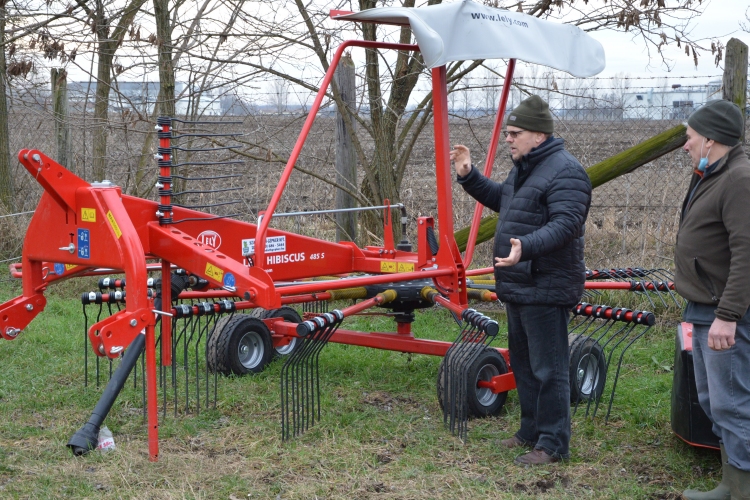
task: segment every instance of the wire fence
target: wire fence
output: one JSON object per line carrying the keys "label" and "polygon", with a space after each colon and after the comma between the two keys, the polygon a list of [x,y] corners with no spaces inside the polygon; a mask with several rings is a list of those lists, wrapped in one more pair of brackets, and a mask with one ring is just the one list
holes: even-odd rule
{"label": "wire fence", "polygon": [[[531,91],[551,101],[555,118],[555,134],[565,140],[566,148],[588,168],[684,121],[690,113],[715,92],[711,85],[670,88],[650,85],[648,80],[624,89],[620,79],[599,79],[585,87],[573,80],[569,86],[559,78],[553,82],[519,80],[511,95],[510,108]],[[687,154],[679,149],[596,189],[587,227],[587,266],[591,268],[638,266],[670,268],[680,207],[692,170]],[[186,185],[180,203],[213,205],[237,198],[240,203],[230,206],[219,205],[205,210],[217,215],[240,213],[239,218],[255,223],[258,212],[266,208],[307,114],[301,109],[270,113],[257,110],[249,114],[209,117],[215,124],[183,127],[184,132],[242,133],[237,139],[241,149],[208,153],[176,151],[177,163],[236,159],[240,162],[217,166],[188,166],[175,169],[177,175],[200,177],[210,174],[227,178]],[[110,111],[108,127],[107,177],[129,194],[156,200],[157,165],[153,158],[158,142],[153,135],[154,125],[141,114],[122,109]],[[327,112],[318,116],[279,206],[280,213],[334,208],[336,131],[335,114]],[[487,81],[476,81],[453,92],[449,100],[451,144],[463,143],[471,149],[475,165],[483,165],[489,143],[495,110],[485,103],[496,102],[500,87]],[[413,149],[401,184],[400,199],[412,221],[419,216],[436,214],[432,126],[428,125]],[[11,213],[0,213],[0,263],[12,262],[21,255],[22,240],[43,190],[18,162],[13,173],[16,205]],[[11,152],[26,148],[38,149],[55,159],[54,121],[49,103],[43,99],[16,100],[11,103]],[[70,115],[72,154],[68,169],[89,182],[93,180],[92,134],[95,123],[85,106]],[[317,237],[332,238],[335,233],[330,213],[274,220],[274,226]],[[475,202],[454,185],[455,228],[469,226]],[[491,178],[502,181],[512,167],[506,148],[500,144]],[[190,150],[227,145],[214,138],[189,137],[176,144]],[[491,243],[478,246],[474,264],[485,267],[491,263]],[[361,129],[359,133],[368,158],[374,153],[374,142]],[[408,229],[413,242],[416,231],[413,222]],[[190,194],[201,189],[218,192]],[[239,189],[228,194],[223,189]]]}

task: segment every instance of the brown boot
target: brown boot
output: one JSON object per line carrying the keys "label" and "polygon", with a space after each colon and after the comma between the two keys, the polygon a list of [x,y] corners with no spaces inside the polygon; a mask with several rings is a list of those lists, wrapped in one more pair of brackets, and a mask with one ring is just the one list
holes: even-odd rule
{"label": "brown boot", "polygon": [[689,489],[684,491],[681,497],[686,500],[731,500],[731,495],[728,481],[727,470],[727,456],[723,443],[721,446],[722,480],[718,486],[712,490],[708,491],[701,491]]}
{"label": "brown boot", "polygon": [[552,456],[540,449],[535,449],[527,453],[519,456],[515,459],[515,463],[522,465],[544,465],[559,462],[561,458]]}
{"label": "brown boot", "polygon": [[506,448],[511,449],[521,447],[530,447],[530,445],[516,436],[515,434],[511,437],[506,439],[500,440],[500,444]]}

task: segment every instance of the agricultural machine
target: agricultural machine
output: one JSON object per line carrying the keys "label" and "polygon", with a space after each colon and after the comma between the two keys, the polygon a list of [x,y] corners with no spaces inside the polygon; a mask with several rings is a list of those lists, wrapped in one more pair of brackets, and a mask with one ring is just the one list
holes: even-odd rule
{"label": "agricultural machine", "polygon": [[[67,444],[78,455],[96,447],[99,429],[127,379],[142,358],[150,459],[158,459],[159,390],[164,402],[174,386],[178,356],[186,366],[191,348],[213,373],[242,375],[261,371],[276,356],[284,357],[281,385],[281,427],[284,440],[301,433],[321,417],[318,358],[328,342],[444,357],[437,376],[438,396],[448,428],[465,439],[468,417],[498,414],[515,383],[507,350],[488,346],[500,330],[497,322],[469,307],[469,301],[496,301],[489,269],[470,269],[482,206],[476,208],[468,247],[463,257],[454,237],[446,78],[448,61],[487,58],[510,58],[484,171],[488,177],[491,173],[516,59],[548,65],[582,77],[599,73],[605,64],[601,46],[578,28],[467,2],[418,8],[381,8],[357,13],[331,12],[332,19],[410,26],[418,44],[346,40],[336,52],[261,221],[257,225],[174,204],[173,153],[183,122],[167,118],[158,119],[158,202],[129,196],[107,181],[88,183],[39,151],[27,148],[17,154],[20,162],[44,189],[24,241],[22,263],[10,267],[13,275],[23,279],[23,295],[0,305],[0,336],[11,341],[46,307],[45,290],[56,282],[84,276],[124,274],[124,278],[101,278],[99,291],[82,296],[83,304],[100,305],[96,320],[87,329],[88,342],[97,358],[120,360],[90,418]],[[361,248],[351,242],[330,242],[271,227],[277,208],[343,52],[354,48],[420,52],[432,78],[437,217],[417,217],[415,244],[393,242],[391,204],[383,205],[384,243]],[[581,303],[574,309],[576,319],[571,323],[571,375],[576,403],[598,404],[610,363],[619,367],[625,350],[654,323],[653,313]],[[593,271],[586,289],[610,288],[669,294],[670,284],[651,269]],[[454,343],[414,337],[411,327],[416,310],[436,306],[448,309],[462,324]],[[390,310],[396,324],[391,332],[362,332],[342,328],[347,318],[374,307]],[[337,310],[310,310],[301,315],[291,305],[345,300],[352,304]],[[208,402],[210,379],[196,376],[197,390],[184,396]],[[165,381],[171,370],[172,386]]]}

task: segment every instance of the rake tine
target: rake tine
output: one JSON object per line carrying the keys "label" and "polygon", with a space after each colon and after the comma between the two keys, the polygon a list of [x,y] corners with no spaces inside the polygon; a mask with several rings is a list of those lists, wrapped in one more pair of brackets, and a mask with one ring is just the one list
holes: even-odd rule
{"label": "rake tine", "polygon": [[287,440],[292,436],[298,436],[315,423],[316,414],[320,421],[321,409],[321,403],[319,373],[319,356],[322,349],[328,342],[340,324],[344,317],[340,311],[334,309],[333,313],[325,313],[302,323],[307,330],[307,335],[302,335],[302,343],[299,349],[295,350],[282,367],[281,388],[282,422],[282,440]]}
{"label": "rake tine", "polygon": [[650,282],[644,281],[636,281],[635,284],[635,289],[637,290],[639,286],[643,290],[642,294],[646,297],[651,305],[652,309],[656,307],[654,302],[651,297],[651,295],[648,289],[648,283]]}
{"label": "rake tine", "polygon": [[193,322],[192,309],[190,306],[183,304],[180,305],[186,313],[186,317],[184,319],[184,325],[179,334],[172,337],[173,345],[172,382],[174,398],[174,413],[176,418],[178,414],[178,386],[177,365],[178,361],[177,358],[179,341],[183,341],[187,335],[187,331],[188,327],[192,327]]}
{"label": "rake tine", "polygon": [[473,332],[472,326],[469,322],[465,322],[463,327],[453,344],[446,353],[446,358],[444,376],[444,387],[446,390],[443,412],[444,410],[444,423],[447,423],[450,431],[455,435],[455,425],[458,410],[457,403],[457,388],[454,373],[454,368],[457,359],[460,355],[461,346],[466,342],[468,338]]}
{"label": "rake tine", "polygon": [[[611,330],[615,327],[615,323],[611,319],[607,319],[604,324],[595,330],[595,332],[601,329],[603,332],[595,339],[595,343],[599,343],[603,353],[609,341],[613,338],[611,335],[608,340],[603,343],[601,341],[605,336],[610,334]],[[591,412],[592,418],[595,417],[600,402],[600,398],[589,398],[585,414],[587,418],[591,410],[592,399],[595,399],[593,412]],[[605,374],[607,373],[610,365],[610,361],[608,358],[605,362]],[[599,368],[597,362],[595,375],[594,380],[598,374]],[[619,335],[619,331],[614,333],[614,336]],[[589,349],[589,353],[593,347]]]}
{"label": "rake tine", "polygon": [[88,338],[87,334],[88,330],[88,316],[86,310],[86,306],[85,304],[81,307],[83,308],[84,324],[83,346],[84,352],[84,387],[88,387]]}
{"label": "rake tine", "polygon": [[[196,415],[200,415],[200,379],[199,370],[200,358],[198,355],[199,345],[203,336],[207,331],[212,321],[213,316],[208,316],[203,327],[199,331],[197,338],[194,345],[195,360],[196,398]],[[206,387],[206,391],[208,392],[208,387]],[[212,304],[211,307],[213,309]]]}
{"label": "rake tine", "polygon": [[[163,401],[163,418],[166,418],[167,400],[167,388],[168,390],[167,382],[168,374],[173,370],[175,363],[174,357],[175,351],[175,340],[177,333],[177,323],[178,317],[176,314],[171,323],[171,329],[172,357],[172,363],[168,371],[167,367],[163,367],[163,376],[161,382]],[[174,383],[174,374],[171,379]],[[163,344],[161,348],[165,348]]]}
{"label": "rake tine", "polygon": [[461,366],[461,373],[459,379],[460,397],[462,402],[460,405],[461,410],[459,424],[459,431],[458,436],[461,441],[465,443],[467,438],[468,430],[468,409],[469,371],[474,361],[481,353],[487,337],[483,327],[477,326],[477,333],[475,341],[469,344]]}
{"label": "rake tine", "polygon": [[[622,351],[619,359],[615,377],[608,407],[607,413],[605,417],[605,424],[607,423],[609,418],[614,398],[616,387],[618,380],[621,366],[624,355],[628,348],[637,340],[641,337],[649,330],[650,330],[651,326],[648,326],[640,333],[633,338],[625,347]],[[631,331],[638,325],[633,324]]]}
{"label": "rake tine", "polygon": [[[614,344],[611,349],[606,363],[608,367],[611,365],[612,357],[621,344],[628,338],[635,327],[635,324],[626,323],[617,331],[604,343],[603,348],[606,348],[610,343],[614,341]],[[611,401],[614,395],[614,390],[616,386],[616,381],[619,374],[619,366],[615,378],[615,382],[613,385],[613,389],[610,398],[610,408],[611,406]],[[594,411],[593,416],[595,416],[598,410],[599,405],[598,401]],[[623,311],[629,311],[628,309]]]}
{"label": "rake tine", "polygon": [[[97,390],[100,386],[100,371],[101,373],[100,364],[100,357],[96,356],[96,384]],[[99,323],[103,310],[103,304],[99,304],[99,307],[96,320],[95,323]]]}
{"label": "rake tine", "polygon": [[[298,414],[300,409],[299,402],[299,397],[297,385],[298,371],[298,367],[304,360],[308,353],[312,348],[312,344],[318,332],[314,332],[310,338],[303,338],[301,346],[288,357],[282,368],[281,386],[282,400],[282,440],[288,440],[292,435],[297,437],[299,428],[298,421],[302,416]],[[290,410],[290,398],[291,400],[291,413]],[[290,436],[290,430],[294,431]]]}
{"label": "rake tine", "polygon": [[[332,313],[325,313],[322,315],[329,320],[330,325],[324,330],[317,343],[317,346],[312,355],[308,360],[310,370],[308,379],[310,380],[310,389],[317,392],[317,409],[318,421],[320,421],[321,415],[321,402],[319,378],[319,356],[321,351],[327,344],[333,334],[338,328],[341,321],[336,318]],[[315,404],[313,400],[312,410],[312,425],[315,421]],[[314,401],[316,395],[313,391],[313,399]],[[314,380],[315,382],[314,387],[312,381]]]}
{"label": "rake tine", "polygon": [[[457,338],[446,353],[443,376],[444,380],[444,402],[443,406],[444,420],[453,435],[457,435],[462,442],[466,441],[468,430],[468,406],[469,372],[474,361],[481,353],[484,346],[488,345],[497,333],[496,323],[485,316],[471,309],[467,309],[462,314],[464,325]],[[493,333],[488,335],[487,329],[493,322],[495,326]]]}
{"label": "rake tine", "polygon": [[[190,336],[184,338],[184,343],[183,348],[184,352],[183,367],[185,375],[185,393],[186,397],[185,406],[186,415],[189,411],[189,394],[190,390],[189,383],[189,346],[193,339],[197,330],[199,331],[202,326],[202,316],[199,315],[194,317],[194,320],[190,332]],[[200,310],[200,305],[197,306]]]}

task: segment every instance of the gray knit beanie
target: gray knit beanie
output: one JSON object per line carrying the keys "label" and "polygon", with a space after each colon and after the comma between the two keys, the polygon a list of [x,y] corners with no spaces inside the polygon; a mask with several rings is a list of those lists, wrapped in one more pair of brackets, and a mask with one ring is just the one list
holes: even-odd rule
{"label": "gray knit beanie", "polygon": [[738,144],[744,128],[744,121],[742,113],[738,106],[734,103],[726,100],[715,100],[707,103],[692,113],[688,119],[688,125],[701,135],[708,139],[713,140],[721,144],[732,147]]}
{"label": "gray knit beanie", "polygon": [[549,105],[538,96],[533,95],[523,101],[514,109],[510,113],[506,122],[506,126],[514,126],[531,131],[552,134],[554,129],[552,116],[549,110]]}

